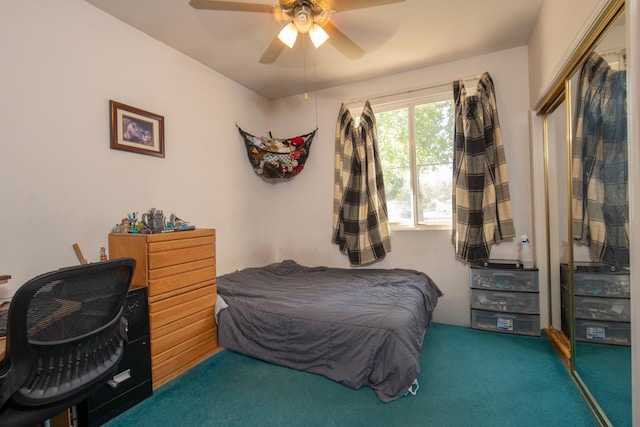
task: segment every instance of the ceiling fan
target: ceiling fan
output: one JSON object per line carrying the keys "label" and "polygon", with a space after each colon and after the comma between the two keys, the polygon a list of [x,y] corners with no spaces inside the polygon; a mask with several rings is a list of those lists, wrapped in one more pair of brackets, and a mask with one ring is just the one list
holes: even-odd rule
{"label": "ceiling fan", "polygon": [[278,22],[288,22],[281,30],[264,52],[259,62],[265,64],[273,63],[278,57],[286,45],[292,48],[295,42],[298,34],[308,34],[312,42],[316,48],[327,41],[349,59],[357,59],[365,53],[359,46],[330,22],[331,15],[336,12],[365,8],[401,2],[405,0],[280,0],[277,5],[271,5],[256,3],[249,3],[230,1],[204,0],[190,0],[190,5],[196,9],[203,9],[229,11],[272,13]]}

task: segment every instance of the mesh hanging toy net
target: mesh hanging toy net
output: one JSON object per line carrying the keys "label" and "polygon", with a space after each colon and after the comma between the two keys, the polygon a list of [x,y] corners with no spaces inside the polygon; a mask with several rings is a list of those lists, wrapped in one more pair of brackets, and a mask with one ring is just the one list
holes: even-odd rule
{"label": "mesh hanging toy net", "polygon": [[238,129],[243,138],[247,152],[248,158],[256,174],[264,178],[271,179],[291,179],[301,172],[309,155],[311,144],[317,129],[309,133],[291,138],[283,139],[268,137],[257,137],[246,132],[239,127]]}

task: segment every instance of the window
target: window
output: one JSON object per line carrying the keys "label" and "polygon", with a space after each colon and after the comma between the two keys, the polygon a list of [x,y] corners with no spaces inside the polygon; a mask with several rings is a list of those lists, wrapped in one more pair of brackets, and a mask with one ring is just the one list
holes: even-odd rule
{"label": "window", "polygon": [[384,173],[385,187],[390,222],[394,228],[415,228],[442,229],[451,227],[452,210],[451,189],[452,177],[454,117],[454,105],[451,93],[447,93],[417,100],[374,106],[377,123],[379,150]]}

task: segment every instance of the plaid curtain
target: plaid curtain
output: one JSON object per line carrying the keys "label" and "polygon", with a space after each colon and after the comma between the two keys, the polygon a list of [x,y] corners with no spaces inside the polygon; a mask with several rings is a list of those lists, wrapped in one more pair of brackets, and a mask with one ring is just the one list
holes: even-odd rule
{"label": "plaid curtain", "polygon": [[453,225],[452,241],[455,247],[456,258],[468,262],[476,262],[489,259],[492,244],[515,236],[506,162],[499,123],[493,81],[487,72],[479,78],[476,95],[467,96],[463,80],[453,82],[455,109],[454,157],[452,191]]}
{"label": "plaid curtain", "polygon": [[367,100],[357,128],[353,118],[346,105],[342,104],[338,117],[336,128],[333,225],[332,242],[339,245],[340,251],[348,256],[351,263],[355,265],[366,265],[384,258],[391,248],[385,191],[377,140],[377,130],[375,116]]}
{"label": "plaid curtain", "polygon": [[573,236],[576,241],[589,246],[590,255],[593,260],[621,266],[629,266],[629,230],[627,128],[626,93],[626,71],[615,71],[598,53],[593,53],[583,66],[578,86],[578,97],[576,107],[576,123],[575,136],[572,149],[572,184]]}

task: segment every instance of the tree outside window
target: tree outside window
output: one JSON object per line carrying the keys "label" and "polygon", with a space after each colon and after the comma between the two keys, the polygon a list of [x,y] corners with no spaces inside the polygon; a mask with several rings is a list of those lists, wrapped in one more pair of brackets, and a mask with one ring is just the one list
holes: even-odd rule
{"label": "tree outside window", "polygon": [[450,93],[439,97],[373,108],[376,112],[380,156],[384,173],[385,187],[390,223],[398,227],[423,228],[451,228],[451,195],[454,119],[454,105]]}

